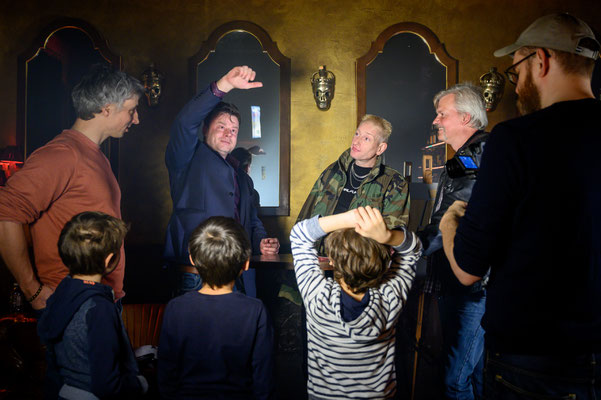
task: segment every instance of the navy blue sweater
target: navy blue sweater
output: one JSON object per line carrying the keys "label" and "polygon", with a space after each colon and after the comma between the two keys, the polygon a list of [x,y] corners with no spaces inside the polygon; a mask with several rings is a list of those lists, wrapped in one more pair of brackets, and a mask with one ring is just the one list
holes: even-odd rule
{"label": "navy blue sweater", "polygon": [[38,334],[46,345],[51,356],[48,368],[51,376],[61,375],[62,383],[91,392],[101,398],[123,396],[133,396],[142,392],[143,388],[138,377],[139,373],[134,355],[120,316],[114,303],[112,290],[108,285],[75,279],[68,276],[63,279],[47,302],[47,306],[38,323]]}
{"label": "navy blue sweater", "polygon": [[170,301],[165,310],[158,353],[158,379],[160,392],[165,399],[271,399],[273,395],[273,327],[262,302],[238,292],[220,295],[206,295],[195,292],[189,292]]}

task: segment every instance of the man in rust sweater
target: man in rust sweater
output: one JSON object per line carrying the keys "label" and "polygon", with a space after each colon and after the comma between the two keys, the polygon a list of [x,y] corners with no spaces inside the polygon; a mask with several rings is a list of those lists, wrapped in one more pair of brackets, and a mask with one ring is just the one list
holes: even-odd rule
{"label": "man in rust sweater", "polygon": [[[58,254],[57,243],[62,228],[71,217],[83,211],[100,211],[121,219],[120,204],[121,192],[108,160],[100,149],[101,143],[110,137],[121,138],[132,124],[138,124],[137,103],[144,89],[139,81],[122,72],[103,65],[95,65],[73,89],[72,97],[77,117],[71,129],[65,130],[44,146],[36,150],[26,161],[22,169],[13,175],[4,187],[0,188],[0,254],[35,311],[44,309],[48,298],[58,284],[68,273]],[[105,277],[104,282],[113,288],[116,300],[123,297],[124,253],[121,247],[120,263],[115,271]],[[23,224],[30,226],[33,244],[35,267],[29,257]]]}

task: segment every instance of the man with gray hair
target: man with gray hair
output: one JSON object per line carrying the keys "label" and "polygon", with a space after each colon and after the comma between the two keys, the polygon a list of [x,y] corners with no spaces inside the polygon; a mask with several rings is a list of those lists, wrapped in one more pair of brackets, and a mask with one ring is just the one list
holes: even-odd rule
{"label": "man with gray hair", "polygon": [[[139,123],[137,111],[138,101],[143,92],[143,87],[138,80],[106,65],[95,65],[72,90],[72,98],[77,117],[71,129],[65,130],[48,143],[31,154],[20,171],[16,172],[0,190],[0,254],[34,310],[45,309],[47,299],[62,279],[68,274],[68,270],[61,260],[57,246],[59,235],[65,223],[78,213],[91,210],[103,212],[117,218],[121,218],[120,206],[121,192],[108,160],[100,149],[100,145],[109,137],[120,138],[133,125]],[[118,267],[102,281],[113,288],[116,299],[123,298],[124,256],[122,247]],[[23,227],[26,223],[30,226],[35,258],[35,269],[28,254],[26,238]]]}
{"label": "man with gray hair", "polygon": [[485,371],[485,394],[487,399],[595,399],[601,397],[601,188],[597,181],[601,173],[599,158],[601,101],[595,98],[591,86],[592,72],[601,47],[590,27],[583,21],[568,14],[553,14],[539,18],[521,33],[516,42],[493,53],[498,57],[511,55],[513,64],[506,71],[509,81],[515,84],[519,110],[524,116],[496,124],[486,145],[478,178],[469,203],[455,202],[440,221],[445,253],[457,278],[466,286],[482,280],[490,265],[490,283],[487,289],[486,309],[482,322],[487,353]]}
{"label": "man with gray hair", "polygon": [[438,139],[450,145],[457,154],[448,161],[440,177],[432,216],[429,224],[418,234],[424,246],[424,254],[428,255],[428,275],[424,291],[437,294],[443,338],[444,380],[445,397],[449,399],[472,399],[482,397],[484,334],[480,321],[485,309],[486,291],[481,281],[467,288],[461,284],[454,275],[442,248],[442,242],[439,230],[439,222],[449,206],[456,200],[468,201],[477,176],[477,169],[488,133],[483,131],[487,124],[486,106],[480,88],[468,83],[462,83],[440,92],[433,98],[437,116],[432,123],[438,131]]}

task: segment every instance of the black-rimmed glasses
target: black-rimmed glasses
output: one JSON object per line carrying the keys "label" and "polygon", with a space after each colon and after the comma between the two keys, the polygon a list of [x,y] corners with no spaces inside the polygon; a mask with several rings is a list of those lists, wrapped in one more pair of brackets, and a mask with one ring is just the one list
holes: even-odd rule
{"label": "black-rimmed glasses", "polygon": [[514,73],[515,66],[516,67],[521,63],[536,54],[536,52],[533,52],[516,63],[507,68],[504,72],[507,78],[512,84],[517,85],[518,77],[519,79],[519,74],[515,72]]}

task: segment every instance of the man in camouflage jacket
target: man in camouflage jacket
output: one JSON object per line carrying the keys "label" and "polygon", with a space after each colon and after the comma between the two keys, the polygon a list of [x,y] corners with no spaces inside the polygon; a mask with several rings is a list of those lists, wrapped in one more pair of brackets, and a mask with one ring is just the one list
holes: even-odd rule
{"label": "man in camouflage jacket", "polygon": [[[362,120],[353,138],[351,147],[344,152],[337,161],[328,166],[321,174],[315,183],[297,218],[297,222],[311,217],[318,214],[324,216],[335,214],[359,207],[369,205],[380,210],[389,229],[407,225],[409,216],[409,190],[407,182],[397,171],[383,163],[381,155],[387,148],[387,142],[392,130],[390,123],[384,119],[373,115],[366,115]],[[320,243],[318,248],[324,253]]]}

